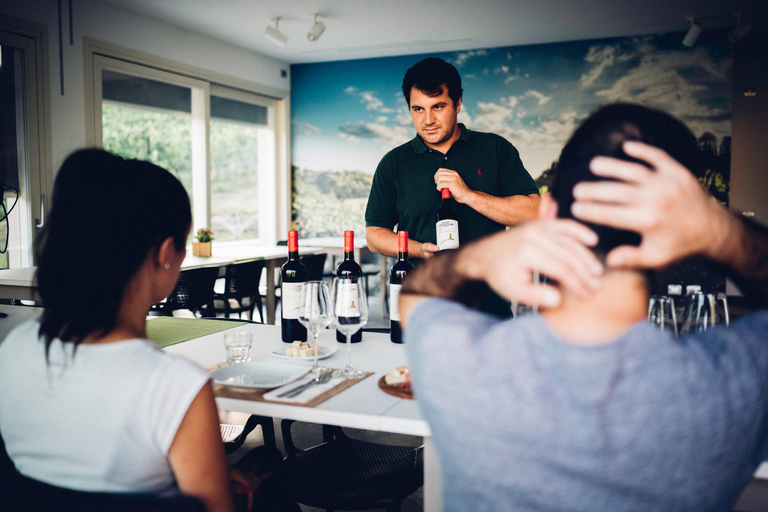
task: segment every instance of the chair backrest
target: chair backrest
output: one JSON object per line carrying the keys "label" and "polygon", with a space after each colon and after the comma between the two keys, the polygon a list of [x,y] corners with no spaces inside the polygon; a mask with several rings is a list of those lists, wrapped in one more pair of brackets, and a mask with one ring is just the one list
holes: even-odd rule
{"label": "chair backrest", "polygon": [[211,306],[211,311],[213,311],[212,304],[215,282],[218,276],[219,271],[218,267],[191,269],[180,272],[176,286],[173,291],[169,296],[166,302],[165,308],[169,310],[186,309],[194,311],[204,310],[207,306]]}
{"label": "chair backrest", "polygon": [[307,280],[322,280],[323,278],[325,264],[327,257],[327,253],[322,253],[318,254],[306,255],[301,257],[301,261],[305,266],[307,270]]}
{"label": "chair backrest", "polygon": [[205,512],[205,508],[199,500],[188,496],[162,497],[143,494],[121,494],[77,491],[47,484],[21,475],[16,469],[5,449],[4,443],[0,434],[0,512],[36,511],[41,512]]}
{"label": "chair backrest", "polygon": [[233,264],[227,266],[225,279],[226,285],[226,290],[225,295],[233,297],[241,297],[254,296],[259,294],[259,285],[265,264],[264,259],[250,262]]}

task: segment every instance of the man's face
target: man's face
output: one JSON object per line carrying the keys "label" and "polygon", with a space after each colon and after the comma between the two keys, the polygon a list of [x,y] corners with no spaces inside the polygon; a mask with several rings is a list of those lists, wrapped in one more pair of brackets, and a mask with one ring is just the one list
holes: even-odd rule
{"label": "man's face", "polygon": [[431,97],[414,87],[410,94],[410,111],[415,128],[428,147],[442,151],[447,150],[460,135],[457,125],[457,115],[460,111],[461,99],[455,105],[449,96],[447,87],[443,85],[442,92],[439,96]]}

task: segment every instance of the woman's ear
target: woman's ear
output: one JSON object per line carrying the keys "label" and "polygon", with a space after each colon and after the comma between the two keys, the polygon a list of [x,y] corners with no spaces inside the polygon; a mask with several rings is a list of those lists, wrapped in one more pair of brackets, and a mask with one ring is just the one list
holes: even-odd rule
{"label": "woman's ear", "polygon": [[553,219],[557,218],[558,208],[558,204],[550,194],[545,194],[540,202],[539,209],[539,219]]}
{"label": "woman's ear", "polygon": [[156,253],[155,260],[155,265],[166,270],[170,269],[175,262],[177,252],[175,248],[173,237],[167,237],[161,244]]}

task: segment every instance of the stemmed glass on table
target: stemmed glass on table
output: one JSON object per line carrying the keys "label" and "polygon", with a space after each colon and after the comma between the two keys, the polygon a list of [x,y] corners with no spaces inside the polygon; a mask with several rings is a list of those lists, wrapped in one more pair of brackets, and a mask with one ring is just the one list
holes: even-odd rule
{"label": "stemmed glass on table", "polygon": [[719,298],[711,293],[704,293],[699,291],[688,295],[688,303],[686,309],[685,319],[682,329],[682,334],[686,334],[704,331],[717,325],[729,325],[729,315],[726,297]]}
{"label": "stemmed glass on table", "polygon": [[678,334],[674,300],[671,297],[655,295],[649,298],[648,321],[662,330],[667,331],[677,338]]}
{"label": "stemmed glass on table", "polygon": [[333,316],[329,294],[328,285],[323,281],[308,281],[302,284],[302,305],[298,320],[307,330],[312,332],[313,340],[311,345],[313,349],[314,359],[310,372],[316,374],[320,374],[324,369],[318,366],[318,355],[319,351],[318,338],[320,330],[328,326],[333,320]]}
{"label": "stemmed glass on table", "polygon": [[348,379],[355,379],[364,377],[366,372],[354,369],[351,363],[351,336],[363,327],[368,322],[368,311],[365,293],[363,287],[355,280],[347,278],[335,278],[333,285],[333,298],[335,322],[338,330],[346,336],[348,359],[345,369],[334,371],[333,377],[342,377]]}

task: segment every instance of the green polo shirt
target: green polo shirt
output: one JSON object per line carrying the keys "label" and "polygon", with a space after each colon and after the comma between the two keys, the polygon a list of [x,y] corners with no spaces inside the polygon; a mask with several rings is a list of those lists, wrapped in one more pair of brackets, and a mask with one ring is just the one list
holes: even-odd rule
{"label": "green polo shirt", "polygon": [[[427,147],[419,136],[387,153],[380,162],[374,176],[365,215],[366,225],[393,229],[396,224],[399,230],[409,231],[409,238],[422,242],[436,243],[436,213],[441,204],[441,195],[434,182],[434,175],[440,167],[456,171],[470,189],[501,197],[520,195],[538,194],[538,189],[534,181],[524,167],[515,147],[502,137],[495,134],[470,131],[460,123],[461,135],[445,154]],[[459,217],[459,238],[462,245],[486,235],[505,229],[504,225],[491,220],[465,205],[455,202]]]}

